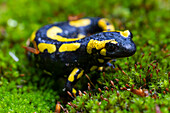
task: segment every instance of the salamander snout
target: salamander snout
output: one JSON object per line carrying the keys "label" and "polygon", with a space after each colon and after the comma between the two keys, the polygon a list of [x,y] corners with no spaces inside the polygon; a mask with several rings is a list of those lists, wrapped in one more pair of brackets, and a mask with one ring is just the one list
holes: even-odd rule
{"label": "salamander snout", "polygon": [[123,48],[123,54],[125,54],[125,56],[132,56],[136,51],[136,45],[132,42],[124,45],[123,46],[124,50]]}

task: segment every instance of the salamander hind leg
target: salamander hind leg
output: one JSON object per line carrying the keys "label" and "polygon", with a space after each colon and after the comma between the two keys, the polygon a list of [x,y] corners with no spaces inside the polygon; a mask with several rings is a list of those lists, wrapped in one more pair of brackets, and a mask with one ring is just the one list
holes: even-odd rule
{"label": "salamander hind leg", "polygon": [[74,85],[83,74],[84,72],[84,70],[78,68],[74,68],[72,72],[70,74],[66,83],[66,87],[65,85],[66,90],[70,92],[74,95],[78,95],[78,91],[76,91],[73,87]]}

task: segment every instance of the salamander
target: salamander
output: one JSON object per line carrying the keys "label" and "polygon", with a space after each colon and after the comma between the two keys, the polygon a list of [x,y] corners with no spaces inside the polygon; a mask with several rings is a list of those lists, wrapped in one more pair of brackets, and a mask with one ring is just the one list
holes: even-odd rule
{"label": "salamander", "polygon": [[56,23],[52,24],[46,25],[33,33],[30,39],[35,50],[33,52],[30,48],[26,48],[35,54],[35,58],[40,67],[46,70],[56,76],[61,76],[68,75],[68,78],[65,87],[66,90],[74,94],[79,94],[73,87],[76,82],[86,73],[96,70],[101,67],[108,63],[112,59],[124,57],[128,57],[132,55],[136,52],[136,48],[135,44],[132,40],[132,34],[129,30],[121,31],[115,31],[113,24],[109,20],[105,18],[93,17],[89,17],[87,18],[82,18],[77,20],[61,22]]}

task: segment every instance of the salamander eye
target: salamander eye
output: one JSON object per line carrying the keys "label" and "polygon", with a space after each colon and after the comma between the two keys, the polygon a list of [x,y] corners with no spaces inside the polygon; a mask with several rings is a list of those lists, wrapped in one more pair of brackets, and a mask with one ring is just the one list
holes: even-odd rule
{"label": "salamander eye", "polygon": [[117,49],[117,44],[110,43],[106,43],[105,48],[106,46],[106,50],[109,52],[111,52],[115,51],[116,47]]}

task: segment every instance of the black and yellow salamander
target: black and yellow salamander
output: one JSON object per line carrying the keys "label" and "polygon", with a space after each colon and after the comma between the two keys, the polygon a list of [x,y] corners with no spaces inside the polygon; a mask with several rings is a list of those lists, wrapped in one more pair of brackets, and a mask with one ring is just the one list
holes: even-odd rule
{"label": "black and yellow salamander", "polygon": [[134,54],[136,50],[136,46],[132,40],[132,34],[129,30],[121,31],[115,31],[114,27],[108,19],[102,18],[84,18],[72,21],[61,22],[44,26],[37,31],[32,34],[30,39],[33,45],[35,50],[31,50],[31,47],[26,48],[35,54],[35,57],[41,68],[46,70],[54,75],[58,76],[68,74],[68,79],[65,86],[66,90],[71,92],[74,94],[79,94],[72,86],[80,79],[82,75],[91,71],[98,69],[98,67],[104,66],[107,62],[113,59],[122,57],[126,57],[130,56]]}

